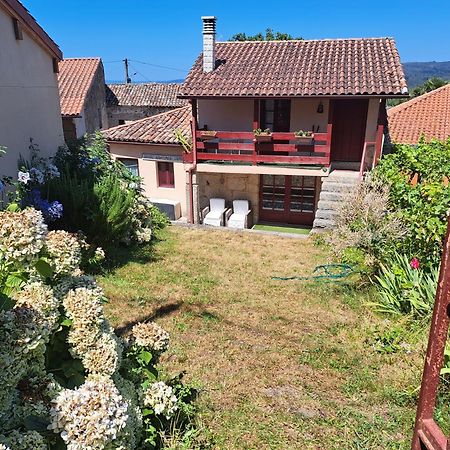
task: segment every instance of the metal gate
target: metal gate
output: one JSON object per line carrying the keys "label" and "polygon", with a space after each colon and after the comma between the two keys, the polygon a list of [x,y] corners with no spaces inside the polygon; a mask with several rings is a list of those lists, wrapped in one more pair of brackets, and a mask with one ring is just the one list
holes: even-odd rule
{"label": "metal gate", "polygon": [[412,445],[412,450],[450,450],[450,440],[443,433],[433,418],[440,377],[440,371],[442,367],[444,358],[444,351],[448,335],[450,316],[450,219],[449,219],[441,264],[440,273],[432,319],[422,380]]}

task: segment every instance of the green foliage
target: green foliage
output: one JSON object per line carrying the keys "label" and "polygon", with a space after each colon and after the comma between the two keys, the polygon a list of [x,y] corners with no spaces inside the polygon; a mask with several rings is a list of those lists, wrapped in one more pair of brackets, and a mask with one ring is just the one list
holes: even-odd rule
{"label": "green foliage", "polygon": [[441,87],[449,83],[449,81],[443,79],[438,77],[431,77],[422,84],[416,87],[412,90],[411,97],[416,97],[432,91]]}
{"label": "green foliage", "polygon": [[163,229],[168,225],[170,224],[170,221],[166,214],[165,214],[158,209],[155,205],[151,205],[150,208],[151,220],[152,228],[154,231],[158,231]]}
{"label": "green foliage", "polygon": [[150,228],[152,220],[156,226],[162,228],[167,222],[156,209],[152,208],[141,192],[140,179],[132,174],[121,162],[112,160],[106,148],[105,139],[98,133],[89,138],[85,138],[67,147],[60,148],[54,160],[60,171],[60,177],[52,179],[44,188],[48,191],[50,200],[57,199],[64,205],[64,216],[54,223],[54,227],[73,232],[82,230],[89,242],[107,247],[119,243],[144,242],[149,240],[151,236]]}
{"label": "green foliage", "polygon": [[398,210],[400,219],[406,226],[407,232],[406,237],[398,248],[401,253],[418,257],[422,264],[431,268],[436,266],[439,262],[442,250],[442,243],[445,235],[447,223],[447,214],[450,208],[450,187],[448,181],[450,174],[450,139],[443,142],[434,140],[428,143],[422,139],[417,146],[401,145],[395,146],[392,153],[384,157],[373,173],[373,178],[378,181],[389,186],[389,198],[390,206]]}
{"label": "green foliage", "polygon": [[433,268],[430,273],[421,268],[413,268],[409,258],[407,256],[396,253],[391,260],[381,265],[380,274],[374,278],[378,284],[379,296],[379,300],[371,304],[380,312],[396,315],[403,314],[410,314],[416,317],[423,317],[428,316],[431,312],[433,307],[439,274],[438,268]]}
{"label": "green foliage", "polygon": [[260,32],[254,35],[248,35],[245,33],[237,33],[232,36],[230,41],[258,41],[291,40],[303,40],[303,37],[294,37],[288,33],[275,32],[270,28],[266,28],[265,34]]}
{"label": "green foliage", "polygon": [[192,138],[189,136],[185,136],[185,134],[179,129],[175,129],[174,131],[174,135],[178,143],[182,146],[183,150],[187,153],[191,153],[192,151]]}

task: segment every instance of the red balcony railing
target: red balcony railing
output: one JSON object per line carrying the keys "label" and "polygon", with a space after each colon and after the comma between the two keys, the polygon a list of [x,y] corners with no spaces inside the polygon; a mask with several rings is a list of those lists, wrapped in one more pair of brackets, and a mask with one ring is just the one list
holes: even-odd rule
{"label": "red balcony railing", "polygon": [[[278,164],[311,165],[330,166],[330,152],[332,125],[328,124],[326,133],[315,133],[310,142],[306,143],[298,142],[293,132],[273,132],[270,142],[258,142],[252,132],[238,132],[218,131],[214,138],[205,139],[200,130],[196,130],[196,142],[194,148],[196,152],[196,159],[198,163],[207,162],[214,162],[245,163],[253,165],[264,164]],[[194,154],[185,154],[185,162],[192,162]]]}

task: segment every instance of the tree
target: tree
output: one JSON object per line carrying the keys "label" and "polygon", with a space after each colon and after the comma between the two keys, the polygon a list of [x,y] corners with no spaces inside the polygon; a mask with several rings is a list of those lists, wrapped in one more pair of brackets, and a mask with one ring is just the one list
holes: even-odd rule
{"label": "tree", "polygon": [[267,28],[264,34],[260,32],[254,35],[246,35],[246,33],[238,33],[234,35],[230,38],[230,41],[263,41],[286,40],[303,40],[303,37],[294,37],[288,33],[274,32],[272,28]]}
{"label": "tree", "polygon": [[449,83],[449,81],[447,81],[441,78],[437,77],[432,77],[427,80],[421,85],[418,86],[414,88],[411,94],[411,97],[416,97],[432,91],[445,85]]}

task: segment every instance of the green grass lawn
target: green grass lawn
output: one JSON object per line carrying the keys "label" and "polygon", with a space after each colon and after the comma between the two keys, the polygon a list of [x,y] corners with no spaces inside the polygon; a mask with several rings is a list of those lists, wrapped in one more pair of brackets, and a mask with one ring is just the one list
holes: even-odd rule
{"label": "green grass lawn", "polygon": [[[401,321],[392,322],[374,314],[365,304],[372,295],[340,284],[272,280],[271,276],[310,275],[315,266],[328,261],[328,255],[310,239],[293,240],[276,236],[247,233],[227,233],[217,230],[170,227],[148,256],[142,255],[99,278],[111,302],[106,305],[108,315],[119,332],[125,332],[136,321],[154,319],[171,333],[171,347],[161,363],[171,375],[186,369],[186,380],[201,388],[199,421],[204,425],[203,436],[208,436],[214,449],[337,449],[409,449],[426,341],[427,326],[422,325],[407,333]],[[393,346],[391,332],[394,326],[400,330]]]}
{"label": "green grass lawn", "polygon": [[311,231],[311,227],[294,227],[278,225],[262,224],[255,224],[252,229],[257,230],[273,232],[287,233],[307,235]]}

